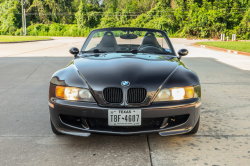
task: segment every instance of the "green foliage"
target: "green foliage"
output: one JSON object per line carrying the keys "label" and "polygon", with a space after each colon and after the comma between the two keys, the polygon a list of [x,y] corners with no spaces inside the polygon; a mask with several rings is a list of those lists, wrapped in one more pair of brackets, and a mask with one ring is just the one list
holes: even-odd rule
{"label": "green foliage", "polygon": [[15,33],[17,29],[13,26],[12,25],[9,29],[9,34],[11,34],[11,35]]}
{"label": "green foliage", "polygon": [[250,7],[247,12],[245,14],[240,24],[238,24],[240,25],[236,27],[236,33],[240,35],[239,37],[243,39],[250,39]]}
{"label": "green foliage", "polygon": [[182,36],[188,37],[190,36],[194,36],[203,38],[208,37],[218,37],[222,32],[223,34],[226,27],[226,25],[223,21],[223,16],[225,15],[224,11],[218,10],[213,10],[213,6],[211,2],[206,2],[208,1],[203,0],[203,4],[199,7],[200,6],[196,3],[188,3],[187,5],[187,9],[189,9],[187,15],[188,16],[183,19],[183,25],[184,23],[183,29],[179,29],[179,35]]}
{"label": "green foliage", "polygon": [[[163,7],[162,3],[157,3],[155,7],[151,10],[146,13],[139,16],[131,22],[131,27],[141,27],[159,29],[164,30],[170,33],[171,35],[174,32],[178,25],[177,24],[174,20],[173,22],[174,14],[170,8],[168,8],[164,10],[164,5]],[[165,13],[160,13],[157,11],[165,11]]]}
{"label": "green foliage", "polygon": [[[160,29],[167,31],[170,36],[193,38],[219,38],[221,33],[225,33],[227,37],[236,33],[238,39],[250,39],[250,0],[26,0],[25,6],[27,13],[39,13],[39,15],[27,15],[27,31],[28,35],[40,35],[71,36],[86,36],[91,29],[110,27],[140,27]],[[16,35],[22,35],[21,24],[21,15],[13,13],[21,13],[21,8],[19,0],[0,1],[0,13],[5,13],[0,16],[0,34],[13,34],[14,30]],[[67,13],[66,15],[57,13]]]}
{"label": "green foliage", "polygon": [[81,1],[78,12],[76,14],[76,18],[79,30],[80,29],[84,29],[82,28],[87,27],[91,28],[95,27],[99,24],[100,20],[101,17],[99,16],[98,12],[100,12],[102,11],[98,6],[91,3],[87,3],[86,0],[81,0]]}
{"label": "green foliage", "polygon": [[[77,25],[70,25],[64,24],[54,23],[52,24],[36,24],[32,25],[27,28],[27,34],[31,35],[32,36],[72,36],[76,37],[81,36],[87,36],[91,30],[91,29],[86,27],[80,30],[79,30]],[[22,29],[20,29],[16,31],[15,35],[20,36],[18,35],[22,35]]]}
{"label": "green foliage", "polygon": [[21,20],[21,16],[19,15],[14,14],[14,13],[18,13],[20,8],[20,3],[19,5],[18,0],[9,0],[0,4],[0,14],[1,12],[0,19],[0,34],[12,34],[13,28],[11,28],[11,31],[9,31],[10,27],[15,27],[19,28],[21,25],[22,24],[20,20]]}
{"label": "green foliage", "polygon": [[[28,0],[27,3],[27,12],[30,13],[39,13],[39,16],[29,16],[28,20],[33,20],[33,22],[47,23],[51,23],[53,22],[66,24],[73,23],[72,20],[76,19],[75,18],[74,16],[64,15],[58,15],[55,13],[67,13],[76,12],[72,7],[75,2],[75,0]],[[51,15],[46,15],[46,14],[50,14]]]}

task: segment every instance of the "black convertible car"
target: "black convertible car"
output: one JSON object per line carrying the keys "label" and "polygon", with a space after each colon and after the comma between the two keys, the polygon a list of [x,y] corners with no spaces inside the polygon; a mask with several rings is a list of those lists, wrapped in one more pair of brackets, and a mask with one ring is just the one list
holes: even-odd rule
{"label": "black convertible car", "polygon": [[75,47],[70,49],[70,53],[74,54],[74,59],[64,68],[56,72],[51,78],[49,92],[49,106],[52,131],[56,134],[66,134],[80,136],[88,136],[92,133],[96,133],[120,135],[127,135],[157,133],[162,136],[181,134],[194,134],[198,131],[200,118],[201,92],[200,82],[196,73],[188,69],[180,59],[189,53],[186,49],[182,49],[178,52],[179,56],[177,56],[171,43],[167,35],[164,31],[151,29],[139,28],[106,28],[94,30],[90,33],[80,51]]}

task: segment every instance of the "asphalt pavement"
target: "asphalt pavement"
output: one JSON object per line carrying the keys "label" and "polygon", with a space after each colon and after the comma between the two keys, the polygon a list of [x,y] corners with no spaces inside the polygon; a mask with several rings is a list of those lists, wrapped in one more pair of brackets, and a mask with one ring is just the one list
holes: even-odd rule
{"label": "asphalt pavement", "polygon": [[54,72],[66,66],[74,58],[68,51],[71,46],[81,47],[85,38],[70,38],[58,37],[51,41],[43,41],[27,43],[5,44],[0,44],[0,165],[6,166],[29,165],[127,165],[156,166],[197,165],[247,166],[250,162],[250,73],[250,57],[201,48],[189,45],[196,41],[179,39],[171,39],[176,50],[186,47],[190,52],[188,56],[182,59],[186,66],[198,73],[201,81],[202,93],[201,120],[200,129],[196,135],[182,135],[162,137],[156,134],[135,136],[122,136],[92,135],[88,138],[63,135],[58,137],[52,133],[50,126],[48,104],[48,90],[50,78]]}

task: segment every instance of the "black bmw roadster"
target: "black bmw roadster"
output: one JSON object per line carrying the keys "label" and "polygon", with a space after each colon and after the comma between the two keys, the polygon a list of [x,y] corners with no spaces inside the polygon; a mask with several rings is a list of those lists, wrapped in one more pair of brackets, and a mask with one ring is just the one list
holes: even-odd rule
{"label": "black bmw roadster", "polygon": [[91,133],[96,133],[120,135],[127,135],[157,133],[162,136],[181,134],[194,134],[198,131],[200,119],[201,91],[200,82],[196,73],[188,69],[181,60],[182,56],[188,55],[188,51],[184,49],[179,50],[178,57],[167,35],[164,31],[151,29],[139,28],[106,28],[104,29],[98,29],[91,32],[80,50],[74,47],[70,49],[70,53],[74,55],[74,59],[64,68],[54,73],[50,81],[49,96],[49,106],[52,131],[56,134],[66,134],[78,136],[90,136]]}

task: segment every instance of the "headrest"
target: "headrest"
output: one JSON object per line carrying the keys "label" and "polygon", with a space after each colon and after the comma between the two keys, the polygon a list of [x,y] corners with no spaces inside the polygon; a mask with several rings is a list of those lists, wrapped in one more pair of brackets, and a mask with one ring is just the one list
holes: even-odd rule
{"label": "headrest", "polygon": [[107,31],[103,36],[102,40],[100,41],[100,45],[102,45],[104,47],[113,47],[118,44],[117,43],[117,42],[113,33],[109,31]]}
{"label": "headrest", "polygon": [[142,43],[142,45],[153,45],[158,47],[159,45],[159,44],[155,36],[152,32],[147,32],[144,37]]}

